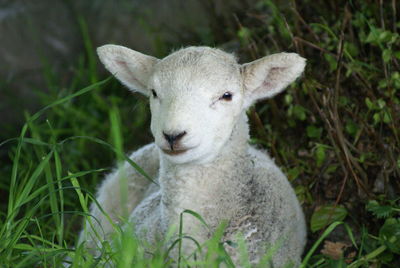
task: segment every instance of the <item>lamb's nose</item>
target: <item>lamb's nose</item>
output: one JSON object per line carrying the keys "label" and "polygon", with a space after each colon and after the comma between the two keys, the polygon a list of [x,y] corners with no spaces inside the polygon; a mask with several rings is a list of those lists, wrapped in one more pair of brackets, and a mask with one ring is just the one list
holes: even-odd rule
{"label": "lamb's nose", "polygon": [[186,136],[186,131],[184,131],[182,132],[177,134],[175,133],[167,133],[163,132],[163,134],[165,138],[168,142],[171,148],[171,150],[174,150],[174,146],[185,134]]}

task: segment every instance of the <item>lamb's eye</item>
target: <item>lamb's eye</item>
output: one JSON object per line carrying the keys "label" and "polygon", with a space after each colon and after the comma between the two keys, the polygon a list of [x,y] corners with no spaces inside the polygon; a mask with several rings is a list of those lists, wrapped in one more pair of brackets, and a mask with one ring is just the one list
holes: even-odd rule
{"label": "lamb's eye", "polygon": [[232,95],[233,97],[232,93],[228,92],[225,92],[220,98],[220,100],[229,101],[233,100],[232,99]]}
{"label": "lamb's eye", "polygon": [[152,96],[155,98],[157,98],[157,94],[153,88],[151,91],[152,92]]}

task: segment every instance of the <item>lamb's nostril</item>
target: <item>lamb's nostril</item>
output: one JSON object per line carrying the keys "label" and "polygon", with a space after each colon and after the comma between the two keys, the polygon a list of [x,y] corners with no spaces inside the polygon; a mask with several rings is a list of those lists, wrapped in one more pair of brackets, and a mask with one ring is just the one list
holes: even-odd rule
{"label": "lamb's nostril", "polygon": [[186,131],[184,131],[182,132],[177,135],[176,136],[176,140],[177,140],[181,139],[185,134],[186,136]]}
{"label": "lamb's nostril", "polygon": [[186,136],[186,131],[184,131],[177,134],[173,133],[169,133],[163,132],[164,137],[168,142],[171,148],[171,150],[175,149],[173,148],[176,142],[181,139],[185,134]]}

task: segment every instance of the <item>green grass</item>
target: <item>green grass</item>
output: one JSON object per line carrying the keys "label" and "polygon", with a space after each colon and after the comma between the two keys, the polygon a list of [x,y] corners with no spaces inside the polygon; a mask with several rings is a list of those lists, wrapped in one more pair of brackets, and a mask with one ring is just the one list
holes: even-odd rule
{"label": "green grass", "polygon": [[[267,149],[283,169],[292,183],[306,213],[309,228],[308,243],[301,267],[399,267],[400,247],[400,132],[400,63],[399,13],[395,1],[388,1],[382,4],[376,1],[271,1],[265,0],[247,10],[239,11],[232,17],[217,17],[215,21],[228,20],[225,24],[213,23],[205,36],[193,30],[190,36],[195,36],[201,44],[226,47],[234,43],[242,63],[279,51],[294,51],[307,58],[307,69],[303,77],[280,96],[255,105],[249,112],[252,129],[252,143]],[[74,267],[96,267],[109,262],[121,267],[164,267],[168,265],[168,250],[160,243],[150,257],[144,241],[137,241],[129,230],[116,227],[116,234],[112,242],[103,244],[100,257],[96,258],[77,244],[77,238],[91,203],[95,201],[95,188],[111,168],[127,159],[125,153],[151,141],[147,100],[138,95],[133,96],[113,79],[101,80],[102,75],[97,73],[96,58],[85,20],[81,16],[78,19],[85,51],[73,64],[74,75],[68,80],[60,80],[61,75],[51,70],[48,59],[43,59],[48,91],[36,90],[42,101],[44,108],[33,114],[25,113],[26,121],[17,137],[7,136],[7,128],[1,133],[0,150],[0,267],[59,267],[64,260],[72,261]],[[230,267],[230,259],[221,245],[223,225],[206,244],[208,250],[195,266],[216,267],[222,262]],[[325,241],[344,242],[347,246],[335,256],[322,249]],[[188,234],[178,233],[177,237],[170,237],[178,251],[186,243],[195,243]],[[267,267],[274,250],[272,245],[261,262],[260,267]],[[242,265],[247,268],[245,243],[238,243],[242,253]],[[165,45],[155,36],[155,49],[168,52]],[[181,256],[182,267],[186,265],[187,256]],[[187,210],[187,213],[201,220],[201,216]],[[136,164],[130,161],[131,165],[143,172]]]}

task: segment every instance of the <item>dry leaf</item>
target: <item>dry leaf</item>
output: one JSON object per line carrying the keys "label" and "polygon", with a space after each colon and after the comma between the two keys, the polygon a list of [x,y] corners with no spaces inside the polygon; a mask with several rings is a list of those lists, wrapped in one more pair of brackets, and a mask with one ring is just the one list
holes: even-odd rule
{"label": "dry leaf", "polygon": [[323,249],[321,251],[322,254],[331,258],[335,260],[340,260],[338,259],[342,258],[344,250],[350,246],[346,243],[341,242],[337,242],[325,241]]}

